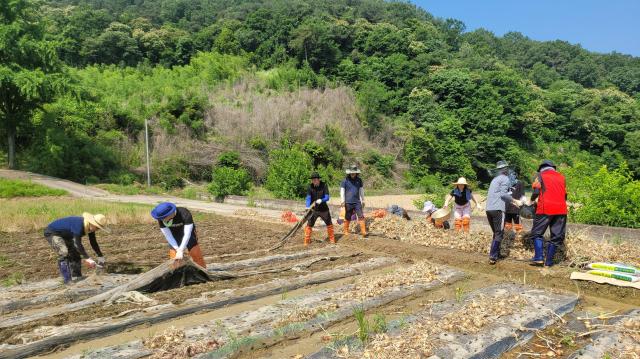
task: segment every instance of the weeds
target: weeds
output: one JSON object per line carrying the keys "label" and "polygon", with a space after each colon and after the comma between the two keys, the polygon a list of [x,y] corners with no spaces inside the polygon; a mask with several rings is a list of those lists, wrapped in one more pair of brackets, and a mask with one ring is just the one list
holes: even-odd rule
{"label": "weeds", "polygon": [[455,290],[455,296],[456,302],[461,303],[464,298],[465,291],[464,289],[460,287],[456,287]]}
{"label": "weeds", "polygon": [[27,180],[12,180],[0,178],[0,198],[30,197],[55,196],[63,196],[68,194],[68,192],[63,190],[50,188]]}
{"label": "weeds", "polygon": [[375,333],[383,333],[387,331],[388,329],[386,318],[383,314],[378,314],[374,315],[373,320],[372,331]]}
{"label": "weeds", "polygon": [[370,330],[370,326],[368,321],[365,316],[364,308],[360,307],[358,308],[354,308],[353,313],[358,325],[358,337],[361,343],[365,344],[369,337]]}
{"label": "weeds", "polygon": [[20,272],[16,272],[1,280],[0,284],[3,285],[1,286],[7,287],[23,283],[24,281],[24,274]]}

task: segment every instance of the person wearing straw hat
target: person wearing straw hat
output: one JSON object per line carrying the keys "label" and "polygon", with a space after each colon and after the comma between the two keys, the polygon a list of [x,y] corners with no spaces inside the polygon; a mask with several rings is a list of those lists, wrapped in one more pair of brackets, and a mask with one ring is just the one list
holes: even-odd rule
{"label": "person wearing straw hat", "polygon": [[185,254],[188,254],[195,263],[206,269],[206,264],[204,260],[203,255],[197,240],[197,234],[196,227],[191,212],[186,208],[177,206],[170,202],[163,202],[156,206],[151,212],[151,216],[158,221],[160,229],[169,245],[169,258],[178,260],[182,260]]}
{"label": "person wearing straw hat", "polygon": [[448,220],[442,219],[438,219],[432,218],[432,215],[439,210],[433,203],[432,201],[424,201],[423,208],[422,212],[426,214],[426,220],[432,224],[436,228],[450,229],[450,226]]}
{"label": "person wearing straw hat", "polygon": [[344,237],[346,238],[349,233],[350,220],[353,214],[355,214],[359,223],[361,235],[364,239],[367,235],[366,228],[366,224],[363,212],[364,204],[364,195],[363,182],[359,175],[361,173],[356,164],[352,164],[346,171],[347,176],[341,183],[340,193],[342,205],[345,209],[345,214],[343,228]]}
{"label": "person wearing straw hat", "polygon": [[[539,166],[537,175],[532,185],[533,191],[530,201],[537,201],[536,211],[532,227],[531,233],[534,240],[534,256],[531,261],[532,265],[549,267],[553,265],[553,260],[556,250],[564,241],[566,233],[567,211],[567,201],[566,181],[564,176],[556,170],[555,164],[551,161],[545,160]],[[550,239],[545,252],[543,256],[544,242],[544,234],[548,227],[550,231]]]}
{"label": "person wearing straw hat", "polygon": [[470,222],[472,209],[471,202],[474,202],[479,209],[482,209],[464,177],[460,177],[453,185],[455,186],[451,192],[446,197],[444,207],[447,208],[451,200],[454,199],[454,224],[456,232],[460,232],[462,229],[465,233],[469,233],[470,229]]}
{"label": "person wearing straw hat", "polygon": [[[106,226],[107,222],[106,217],[101,214],[94,215],[86,212],[79,216],[73,216],[61,218],[50,223],[44,231],[45,238],[57,255],[58,268],[65,284],[81,279],[82,275],[81,271],[83,262],[90,268],[94,268],[98,265],[103,267],[105,263],[105,258],[98,244],[95,233],[95,231],[102,230],[108,233],[110,232]],[[82,237],[88,235],[90,244],[97,257],[97,261],[93,260],[87,253],[82,243]]]}
{"label": "person wearing straw hat", "polygon": [[311,242],[312,229],[317,219],[321,218],[324,222],[327,228],[327,232],[330,243],[334,244],[335,242],[334,228],[332,222],[329,208],[327,204],[330,199],[328,187],[325,183],[321,181],[321,177],[318,172],[313,172],[310,177],[311,183],[308,189],[305,201],[306,207],[308,209],[312,208],[312,213],[308,220],[307,225],[305,228],[304,242],[304,246],[308,246]]}
{"label": "person wearing straw hat", "polygon": [[504,223],[506,203],[511,202],[520,207],[523,203],[519,200],[514,200],[509,191],[510,187],[510,181],[508,176],[509,172],[509,164],[505,161],[497,161],[496,168],[497,173],[491,182],[488,190],[486,204],[485,208],[488,221],[493,233],[493,237],[490,249],[489,258],[489,264],[495,264],[499,258],[501,242],[504,234]]}

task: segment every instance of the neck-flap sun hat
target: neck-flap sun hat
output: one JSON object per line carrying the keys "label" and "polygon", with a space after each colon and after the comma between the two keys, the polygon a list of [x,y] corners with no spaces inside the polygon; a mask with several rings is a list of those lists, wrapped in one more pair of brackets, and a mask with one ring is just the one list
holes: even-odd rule
{"label": "neck-flap sun hat", "polygon": [[159,204],[151,211],[151,215],[154,219],[158,220],[162,220],[176,211],[176,205],[170,202],[164,202]]}

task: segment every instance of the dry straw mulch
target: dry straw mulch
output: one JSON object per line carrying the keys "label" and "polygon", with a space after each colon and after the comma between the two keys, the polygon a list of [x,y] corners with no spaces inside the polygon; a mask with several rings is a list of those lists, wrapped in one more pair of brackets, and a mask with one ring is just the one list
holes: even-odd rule
{"label": "dry straw mulch", "polygon": [[161,334],[143,340],[143,346],[154,351],[150,359],[156,359],[190,358],[198,354],[209,352],[218,349],[221,345],[218,341],[211,339],[205,339],[192,342],[187,340],[184,330],[178,329],[174,327],[170,327]]}

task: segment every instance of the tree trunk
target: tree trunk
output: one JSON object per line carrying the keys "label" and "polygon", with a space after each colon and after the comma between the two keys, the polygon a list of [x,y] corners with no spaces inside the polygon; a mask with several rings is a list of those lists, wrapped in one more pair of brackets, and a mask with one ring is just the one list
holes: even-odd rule
{"label": "tree trunk", "polygon": [[7,139],[8,149],[8,165],[9,169],[16,169],[15,156],[15,141],[16,133],[15,129],[11,126],[9,126]]}

